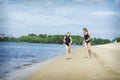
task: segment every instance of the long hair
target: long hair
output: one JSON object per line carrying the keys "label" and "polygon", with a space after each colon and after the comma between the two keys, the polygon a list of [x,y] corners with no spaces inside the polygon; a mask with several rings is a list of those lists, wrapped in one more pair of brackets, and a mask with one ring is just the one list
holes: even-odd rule
{"label": "long hair", "polygon": [[83,28],[84,31],[88,32],[87,28]]}
{"label": "long hair", "polygon": [[70,37],[71,35],[71,33],[69,32],[67,32],[66,35],[69,34]]}

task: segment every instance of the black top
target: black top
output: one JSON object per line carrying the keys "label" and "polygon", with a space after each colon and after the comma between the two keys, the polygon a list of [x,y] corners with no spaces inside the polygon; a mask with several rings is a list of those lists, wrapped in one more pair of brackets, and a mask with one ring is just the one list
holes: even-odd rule
{"label": "black top", "polygon": [[66,36],[65,39],[66,43],[65,41],[65,45],[69,46],[69,44],[71,41],[70,36]]}
{"label": "black top", "polygon": [[[84,34],[84,39],[86,40],[90,38],[89,33],[88,35],[88,31],[87,34]],[[87,43],[91,40],[85,42],[87,42]]]}

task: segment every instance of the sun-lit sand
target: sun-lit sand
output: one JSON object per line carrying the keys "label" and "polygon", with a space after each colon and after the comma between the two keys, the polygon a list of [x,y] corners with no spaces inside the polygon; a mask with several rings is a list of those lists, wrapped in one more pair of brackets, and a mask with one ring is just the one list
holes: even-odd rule
{"label": "sun-lit sand", "polygon": [[115,49],[120,50],[120,43],[110,43],[112,44],[108,44],[97,46],[96,47],[106,48],[111,49]]}
{"label": "sun-lit sand", "polygon": [[120,80],[120,43],[116,43],[114,44],[109,44],[100,46],[92,47],[92,58],[88,59],[89,58],[85,58],[85,52],[84,48],[79,48],[75,49],[73,53],[70,54],[70,58],[68,59],[64,56],[58,58],[42,66],[42,68],[40,68],[36,69],[27,75],[22,78],[21,80]]}

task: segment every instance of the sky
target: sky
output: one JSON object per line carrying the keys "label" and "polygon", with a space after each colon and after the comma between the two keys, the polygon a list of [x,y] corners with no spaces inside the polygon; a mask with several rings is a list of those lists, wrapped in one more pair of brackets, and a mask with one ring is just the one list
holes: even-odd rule
{"label": "sky", "polygon": [[98,38],[113,39],[116,37],[120,37],[120,0],[0,0],[0,33],[11,34],[13,34],[13,36],[18,37],[22,35],[26,35],[31,33],[40,34],[66,34],[66,32],[71,32],[72,35],[78,35],[83,36],[82,29],[84,27],[88,28],[88,30],[91,34],[93,38],[96,37]]}

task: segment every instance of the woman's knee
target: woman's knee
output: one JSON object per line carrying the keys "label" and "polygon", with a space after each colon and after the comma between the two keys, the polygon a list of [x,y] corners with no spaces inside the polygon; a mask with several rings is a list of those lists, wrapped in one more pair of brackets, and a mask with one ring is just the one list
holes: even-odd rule
{"label": "woman's knee", "polygon": [[67,45],[66,47],[65,45],[66,51],[68,49]]}

